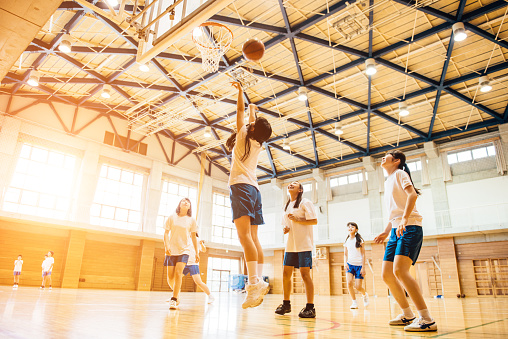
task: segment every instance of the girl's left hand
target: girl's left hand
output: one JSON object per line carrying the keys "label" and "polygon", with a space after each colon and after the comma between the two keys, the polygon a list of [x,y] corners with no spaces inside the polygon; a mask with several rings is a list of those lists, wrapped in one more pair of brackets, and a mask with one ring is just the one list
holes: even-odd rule
{"label": "girl's left hand", "polygon": [[301,218],[298,217],[293,214],[288,214],[288,218],[293,221],[301,221]]}
{"label": "girl's left hand", "polygon": [[196,254],[195,259],[196,263],[199,263],[200,259],[200,258],[199,254]]}
{"label": "girl's left hand", "polygon": [[361,272],[360,272],[362,277],[365,277],[366,273],[365,267],[364,269],[362,266]]}
{"label": "girl's left hand", "polygon": [[396,235],[399,237],[403,236],[404,232],[406,231],[406,227],[408,223],[408,219],[403,217],[401,220],[401,221],[398,226],[396,231]]}

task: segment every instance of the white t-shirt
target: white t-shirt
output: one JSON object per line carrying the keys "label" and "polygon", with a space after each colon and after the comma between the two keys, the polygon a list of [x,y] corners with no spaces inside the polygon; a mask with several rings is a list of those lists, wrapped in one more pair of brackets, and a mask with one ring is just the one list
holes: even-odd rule
{"label": "white t-shirt", "polygon": [[250,139],[250,152],[248,157],[243,161],[241,160],[245,152],[245,148],[247,136],[247,128],[245,125],[237,132],[235,145],[232,152],[233,156],[231,166],[231,170],[229,178],[228,186],[233,186],[231,185],[242,183],[251,185],[259,189],[257,181],[256,170],[257,167],[259,154],[262,149],[261,145],[255,139]]}
{"label": "white t-shirt", "polygon": [[51,267],[54,263],[54,258],[52,257],[48,257],[43,261],[42,268],[44,272],[50,271]]}
{"label": "white t-shirt", "polygon": [[[412,184],[409,175],[403,170],[398,169],[386,178],[384,198],[389,214],[389,221],[394,229],[398,226],[404,213],[408,194],[403,190]],[[422,217],[417,210],[415,205],[408,219],[408,225],[422,226]]]}
{"label": "white t-shirt", "polygon": [[312,202],[305,198],[303,198],[300,203],[298,208],[294,208],[295,201],[290,202],[283,216],[282,225],[290,228],[288,236],[285,252],[298,252],[313,251],[313,226],[304,225],[296,221],[293,221],[288,218],[288,214],[292,214],[299,218],[304,218],[307,220],[317,219],[316,211]]}
{"label": "white t-shirt", "polygon": [[356,266],[362,266],[363,264],[363,260],[361,252],[361,248],[356,248],[356,238],[351,238],[350,236],[344,244],[344,247],[347,248],[347,263]]}
{"label": "white t-shirt", "polygon": [[191,238],[191,232],[198,232],[198,228],[195,220],[193,217],[185,216],[181,217],[175,213],[169,217],[164,225],[164,229],[170,231],[169,240],[169,249],[172,256],[186,254],[190,256],[193,245]]}
{"label": "white t-shirt", "polygon": [[15,272],[21,272],[23,263],[23,260],[15,260],[14,265],[15,266],[14,269]]}

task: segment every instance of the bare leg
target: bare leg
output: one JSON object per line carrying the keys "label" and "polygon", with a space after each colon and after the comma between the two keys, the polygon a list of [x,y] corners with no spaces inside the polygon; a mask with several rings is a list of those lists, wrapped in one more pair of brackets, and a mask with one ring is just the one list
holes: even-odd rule
{"label": "bare leg", "polygon": [[402,287],[394,273],[394,263],[389,261],[383,261],[382,268],[382,274],[383,280],[387,285],[398,304],[402,309],[408,308],[409,304],[406,298],[406,296]]}
{"label": "bare leg", "polygon": [[51,288],[52,283],[52,279],[51,275],[48,275],[47,278],[49,278],[49,285]]}
{"label": "bare leg", "polygon": [[355,279],[355,288],[363,295],[365,295],[366,292],[364,288],[363,287],[363,283],[364,279]]}
{"label": "bare leg", "polygon": [[418,310],[427,309],[422,293],[417,282],[411,275],[409,271],[412,264],[412,259],[406,256],[400,255],[396,255],[394,261],[393,273],[402,284],[413,302]]}
{"label": "bare leg", "polygon": [[283,266],[283,288],[284,300],[289,300],[291,292],[292,286],[292,277],[294,269],[294,266]]}
{"label": "bare leg", "polygon": [[192,277],[195,283],[208,295],[210,295],[210,291],[208,287],[202,280],[199,274],[194,274],[196,275],[192,275]]}
{"label": "bare leg", "polygon": [[310,271],[310,267],[300,267],[300,273],[304,282],[306,292],[307,302],[307,303],[312,304],[314,303],[314,286]]}
{"label": "bare leg", "polygon": [[354,288],[354,277],[352,273],[346,273],[347,277],[347,285],[349,293],[353,301],[357,300],[356,299]]}
{"label": "bare leg", "polygon": [[45,275],[44,277],[43,275],[42,280],[41,286],[44,287],[45,287]]}
{"label": "bare leg", "polygon": [[257,258],[258,264],[263,264],[264,262],[264,256],[262,248],[258,238],[258,225],[251,225],[251,237],[253,241],[257,251]]}
{"label": "bare leg", "polygon": [[250,284],[257,283],[257,268],[258,252],[255,244],[252,238],[251,230],[250,217],[248,216],[243,216],[234,220],[240,242],[242,246],[247,266],[249,281]]}
{"label": "bare leg", "polygon": [[183,275],[183,271],[187,263],[183,262],[177,262],[174,271],[175,271],[174,276],[175,276],[174,283],[173,296],[174,298],[178,298],[181,288]]}

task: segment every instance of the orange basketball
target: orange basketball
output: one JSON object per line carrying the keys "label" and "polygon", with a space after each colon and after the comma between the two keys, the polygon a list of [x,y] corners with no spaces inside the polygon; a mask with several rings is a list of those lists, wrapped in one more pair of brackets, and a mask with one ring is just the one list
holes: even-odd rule
{"label": "orange basketball", "polygon": [[256,62],[260,60],[263,56],[265,51],[265,47],[262,41],[257,38],[251,38],[244,43],[242,49],[243,55],[247,60]]}

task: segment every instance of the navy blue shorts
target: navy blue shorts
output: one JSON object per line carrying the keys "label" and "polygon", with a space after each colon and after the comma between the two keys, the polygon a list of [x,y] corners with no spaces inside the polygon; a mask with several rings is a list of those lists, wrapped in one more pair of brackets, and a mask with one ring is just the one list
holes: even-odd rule
{"label": "navy blue shorts", "polygon": [[164,266],[177,266],[175,265],[179,262],[182,262],[187,263],[189,258],[189,255],[185,254],[181,255],[171,256],[165,256]]}
{"label": "navy blue shorts", "polygon": [[190,276],[197,275],[195,274],[200,274],[199,265],[186,265],[183,271],[183,275],[186,276],[184,275],[190,274]]}
{"label": "navy blue shorts", "polygon": [[230,195],[232,215],[232,221],[246,215],[250,216],[251,221],[251,225],[264,225],[264,220],[262,214],[262,209],[261,194],[257,188],[248,184],[235,184],[230,186]]}
{"label": "navy blue shorts", "polygon": [[396,232],[397,228],[392,228],[391,234],[385,250],[384,261],[389,261],[393,262],[396,255],[401,255],[406,256],[412,259],[413,265],[415,265],[420,252],[423,240],[423,230],[421,226],[416,226],[412,225],[410,226],[406,226],[406,230],[401,237],[397,237]]}
{"label": "navy blue shorts", "polygon": [[13,274],[15,276],[17,276],[21,274],[21,272],[19,271],[14,271]]}
{"label": "navy blue shorts", "polygon": [[349,273],[353,274],[354,278],[357,279],[364,279],[364,278],[361,274],[362,266],[360,266],[352,265],[348,263],[348,268],[347,273]]}
{"label": "navy blue shorts", "polygon": [[304,267],[308,267],[312,270],[312,251],[307,251],[303,252],[286,252],[284,257],[284,261],[283,265],[286,266],[292,266],[296,268]]}
{"label": "navy blue shorts", "polygon": [[42,273],[42,277],[51,276],[51,271],[46,271],[48,272],[43,271]]}

